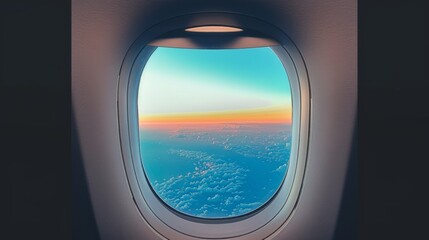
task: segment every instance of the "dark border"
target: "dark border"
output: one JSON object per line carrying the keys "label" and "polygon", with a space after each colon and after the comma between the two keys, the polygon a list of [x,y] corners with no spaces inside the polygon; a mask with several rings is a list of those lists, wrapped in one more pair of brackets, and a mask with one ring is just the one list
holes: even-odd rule
{"label": "dark border", "polygon": [[359,197],[359,239],[371,240],[382,239],[429,239],[428,223],[429,207],[428,187],[429,137],[429,101],[428,97],[429,85],[429,12],[427,0],[360,0],[358,9],[359,23],[358,45],[359,49],[358,115]]}
{"label": "dark border", "polygon": [[1,61],[0,86],[0,137],[2,138],[0,146],[0,157],[8,189],[2,191],[2,199],[6,199],[7,203],[3,205],[3,218],[7,223],[0,235],[0,239],[72,239],[72,189],[70,156],[71,152],[71,128],[71,98],[70,94],[71,64],[71,5],[69,0],[42,0],[38,1],[28,0],[0,1],[0,57]]}

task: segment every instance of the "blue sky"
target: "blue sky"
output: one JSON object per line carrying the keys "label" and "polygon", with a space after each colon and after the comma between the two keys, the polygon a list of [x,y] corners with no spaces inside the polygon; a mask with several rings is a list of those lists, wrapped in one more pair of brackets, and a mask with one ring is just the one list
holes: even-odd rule
{"label": "blue sky", "polygon": [[287,74],[281,62],[270,47],[238,49],[191,49],[158,47],[148,61],[142,73],[139,91],[139,116],[152,116],[170,114],[184,114],[208,112],[214,112],[221,113],[246,110],[257,111],[291,109],[291,93]]}

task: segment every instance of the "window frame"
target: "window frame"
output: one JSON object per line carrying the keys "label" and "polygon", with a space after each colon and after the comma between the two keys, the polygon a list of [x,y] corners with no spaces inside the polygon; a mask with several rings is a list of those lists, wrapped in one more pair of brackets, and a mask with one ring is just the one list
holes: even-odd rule
{"label": "window frame", "polygon": [[[307,156],[311,97],[307,73],[304,62],[300,53],[291,40],[283,32],[271,25],[251,17],[238,14],[222,13],[199,13],[180,16],[163,22],[145,31],[133,44],[126,54],[118,79],[117,105],[121,147],[125,170],[130,188],[130,193],[133,198],[137,208],[145,221],[160,236],[167,238],[177,238],[178,234],[184,239],[221,239],[230,238],[241,239],[256,238],[260,239],[265,238],[277,231],[284,225],[292,214],[297,205],[304,175]],[[247,214],[231,218],[207,219],[185,215],[167,206],[152,189],[150,183],[145,174],[140,156],[139,135],[137,100],[140,77],[146,63],[156,47],[146,45],[161,34],[175,30],[213,24],[256,30],[271,37],[281,43],[281,46],[271,47],[282,63],[288,75],[292,98],[292,144],[288,170],[286,176],[276,194],[260,208]]]}

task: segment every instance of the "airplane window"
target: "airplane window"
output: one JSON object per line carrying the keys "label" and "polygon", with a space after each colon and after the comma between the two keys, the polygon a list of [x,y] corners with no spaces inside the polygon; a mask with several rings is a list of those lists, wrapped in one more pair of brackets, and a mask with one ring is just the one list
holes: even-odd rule
{"label": "airplane window", "polygon": [[138,95],[139,139],[141,160],[145,174],[152,189],[163,203],[175,211],[192,217],[213,219],[237,217],[253,212],[261,208],[273,198],[281,186],[287,174],[292,142],[292,104],[291,89],[287,73],[281,61],[270,47],[265,47],[230,49],[195,49],[164,47],[157,47],[151,55],[141,73]]}

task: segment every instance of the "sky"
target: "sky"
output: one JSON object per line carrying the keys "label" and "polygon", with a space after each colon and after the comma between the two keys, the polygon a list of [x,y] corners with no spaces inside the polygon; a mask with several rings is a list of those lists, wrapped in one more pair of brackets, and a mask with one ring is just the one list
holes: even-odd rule
{"label": "sky", "polygon": [[270,47],[238,49],[191,49],[158,47],[149,59],[142,73],[139,87],[138,106],[140,124],[159,123],[182,123],[235,122],[274,123],[291,123],[291,93],[287,74],[281,62]]}

